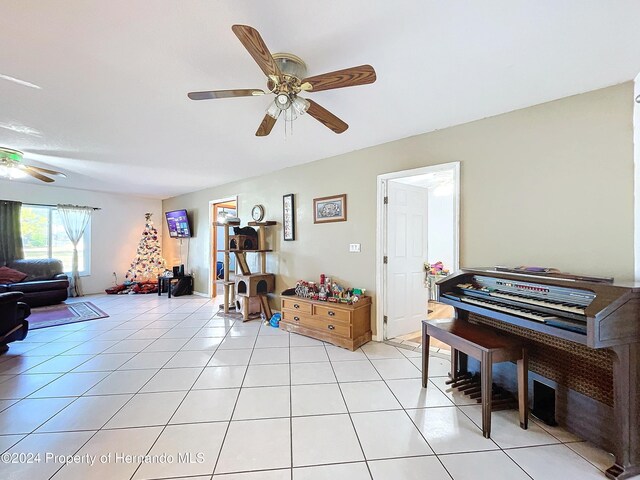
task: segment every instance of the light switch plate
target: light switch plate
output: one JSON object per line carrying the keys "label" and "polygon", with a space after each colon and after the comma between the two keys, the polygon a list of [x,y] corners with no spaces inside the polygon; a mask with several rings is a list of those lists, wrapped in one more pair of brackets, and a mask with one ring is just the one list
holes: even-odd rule
{"label": "light switch plate", "polygon": [[360,253],[361,251],[361,244],[359,243],[353,243],[349,245],[349,252],[354,253]]}

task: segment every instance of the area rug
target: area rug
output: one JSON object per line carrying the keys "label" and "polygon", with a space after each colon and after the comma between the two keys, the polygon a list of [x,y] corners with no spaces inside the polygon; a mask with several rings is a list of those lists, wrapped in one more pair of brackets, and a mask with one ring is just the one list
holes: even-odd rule
{"label": "area rug", "polygon": [[67,304],[59,304],[50,306],[33,308],[30,315],[27,319],[30,330],[80,322],[108,317],[108,315],[90,302],[75,302]]}

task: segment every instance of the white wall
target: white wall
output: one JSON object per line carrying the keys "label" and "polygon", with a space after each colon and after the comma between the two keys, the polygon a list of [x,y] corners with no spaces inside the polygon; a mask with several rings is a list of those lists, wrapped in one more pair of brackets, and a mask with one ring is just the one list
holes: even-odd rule
{"label": "white wall", "polygon": [[[196,274],[196,290],[206,292],[209,273],[209,232],[208,201],[238,195],[238,213],[244,224],[249,221],[252,206],[259,203],[265,206],[267,220],[278,220],[270,244],[275,251],[269,255],[269,271],[276,273],[276,292],[291,287],[299,279],[315,279],[322,272],[350,286],[364,288],[375,297],[376,205],[376,177],[380,174],[455,161],[461,161],[460,266],[521,265],[525,264],[551,266],[566,271],[591,275],[612,276],[621,281],[634,277],[633,123],[633,83],[623,84],[469,123],[356,151],[346,154],[164,200],[164,210],[189,209],[197,235],[191,241],[191,268]],[[312,198],[347,193],[348,221],[329,224],[313,224]],[[282,242],[282,194],[294,193],[296,205],[296,242]],[[166,257],[175,257],[175,246],[165,236],[164,245]],[[362,243],[362,253],[349,253],[349,243]]]}
{"label": "white wall", "polygon": [[144,228],[144,213],[149,212],[155,214],[152,218],[158,230],[162,233],[161,222],[163,222],[161,200],[84,190],[64,188],[46,185],[36,185],[20,181],[0,180],[0,199],[34,203],[51,204],[68,203],[102,208],[93,214],[91,225],[91,275],[82,277],[83,292],[87,294],[103,292],[105,288],[113,285],[113,272],[117,273],[119,282],[122,282],[136,251],[140,236]]}
{"label": "white wall", "polygon": [[451,271],[454,269],[454,251],[455,247],[454,232],[455,203],[454,202],[453,193],[441,196],[434,193],[437,190],[431,187],[428,192],[428,261],[432,264],[438,261],[442,261],[445,267]]}

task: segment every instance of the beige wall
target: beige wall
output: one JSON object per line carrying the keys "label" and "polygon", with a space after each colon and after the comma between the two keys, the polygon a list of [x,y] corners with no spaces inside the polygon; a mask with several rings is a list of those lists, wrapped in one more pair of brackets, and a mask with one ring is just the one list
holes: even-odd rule
{"label": "beige wall", "polygon": [[[252,178],[164,200],[163,210],[186,208],[193,212],[196,235],[191,241],[190,268],[196,276],[196,291],[207,292],[209,242],[208,201],[239,194],[239,215],[245,222],[250,220],[250,208],[258,202],[266,207],[266,219],[282,222],[282,194],[296,193],[296,242],[282,242],[281,224],[275,229],[270,269],[277,274],[277,292],[293,285],[297,279],[316,279],[322,272],[355,287],[363,287],[375,296],[376,176],[383,173],[455,161],[461,161],[461,266],[528,265],[553,266],[567,271],[632,279],[634,271],[633,242],[633,83],[624,84],[389,143],[283,170],[258,178]],[[312,198],[343,193],[348,194],[348,222],[314,225],[312,217]],[[165,229],[164,240],[165,256],[170,263],[177,258],[177,241],[169,239]],[[348,243],[362,243],[362,254],[348,253]]]}
{"label": "beige wall", "polygon": [[39,185],[16,181],[0,181],[0,199],[20,201],[24,203],[35,203],[50,204],[67,203],[97,207],[102,209],[93,213],[91,224],[91,274],[81,278],[83,292],[87,294],[104,292],[104,289],[114,285],[113,271],[117,273],[119,283],[121,283],[136,253],[137,246],[144,228],[144,213],[149,212],[154,213],[153,220],[157,227],[163,220],[161,216],[161,201],[129,195],[116,194],[58,187],[49,185]]}

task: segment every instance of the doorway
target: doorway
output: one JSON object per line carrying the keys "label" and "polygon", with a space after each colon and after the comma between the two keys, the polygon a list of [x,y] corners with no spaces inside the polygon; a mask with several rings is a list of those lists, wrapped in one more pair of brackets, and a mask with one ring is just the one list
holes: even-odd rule
{"label": "doorway", "polygon": [[404,343],[412,347],[419,343],[422,320],[428,318],[429,310],[442,315],[443,309],[435,302],[435,291],[432,278],[427,277],[427,267],[441,261],[444,271],[453,272],[459,268],[459,168],[459,162],[445,164],[386,174],[378,176],[377,288],[378,292],[377,313],[377,340],[382,341],[394,339],[395,343]]}
{"label": "doorway", "polygon": [[[217,225],[218,220],[221,216],[228,215],[233,217],[237,216],[237,197],[231,197],[223,199],[209,201],[211,233],[211,242],[209,292],[209,297],[215,297],[223,294],[223,286],[221,282],[224,276],[224,251],[227,247],[224,243],[224,228]],[[229,266],[230,272],[235,272],[235,256],[231,256]]]}

